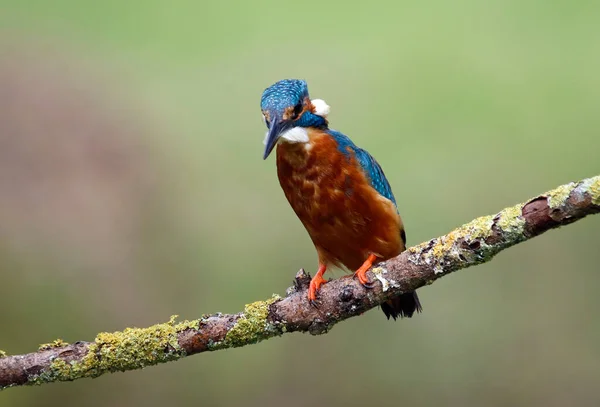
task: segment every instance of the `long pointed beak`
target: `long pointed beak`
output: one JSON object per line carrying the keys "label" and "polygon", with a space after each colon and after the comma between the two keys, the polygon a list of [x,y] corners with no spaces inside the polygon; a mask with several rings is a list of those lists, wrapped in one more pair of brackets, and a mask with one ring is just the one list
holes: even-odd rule
{"label": "long pointed beak", "polygon": [[280,119],[276,117],[270,123],[269,131],[266,139],[265,148],[263,156],[263,159],[265,159],[269,156],[276,144],[281,134],[289,127],[289,123]]}

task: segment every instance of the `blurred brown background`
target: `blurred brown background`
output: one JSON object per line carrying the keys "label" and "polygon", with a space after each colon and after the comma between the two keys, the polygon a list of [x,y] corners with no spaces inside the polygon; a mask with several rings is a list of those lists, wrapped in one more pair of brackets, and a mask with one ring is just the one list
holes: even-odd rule
{"label": "blurred brown background", "polygon": [[[299,267],[314,270],[317,259],[308,237],[278,187],[274,160],[261,160],[264,131],[259,109],[261,90],[277,80],[292,76],[307,79],[312,96],[325,99],[332,107],[331,123],[379,159],[394,189],[411,245],[439,235],[477,216],[493,213],[563,183],[600,174],[600,29],[596,21],[600,8],[597,2],[508,1],[495,4],[472,1],[331,3],[160,1],[0,1],[0,348],[11,354],[25,353],[58,337],[67,341],[90,340],[98,333],[166,321],[173,313],[189,319],[211,312],[238,312],[245,303],[283,293]],[[325,336],[289,335],[253,346],[191,357],[174,363],[77,382],[7,390],[0,394],[1,406],[328,405],[562,406],[599,404],[600,350],[599,297],[600,217],[592,217],[506,251],[489,264],[460,272],[419,291],[426,312],[413,319],[391,323],[377,310],[342,323]]]}

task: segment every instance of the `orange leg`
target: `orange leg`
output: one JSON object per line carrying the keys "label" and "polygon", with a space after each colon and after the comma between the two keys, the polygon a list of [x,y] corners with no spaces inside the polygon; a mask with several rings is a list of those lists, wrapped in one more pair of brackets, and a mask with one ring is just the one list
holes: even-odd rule
{"label": "orange leg", "polygon": [[311,303],[315,301],[317,292],[321,286],[327,281],[323,277],[323,275],[326,271],[326,265],[320,264],[317,272],[310,282],[308,293],[308,298]]}
{"label": "orange leg", "polygon": [[370,254],[366,261],[363,264],[355,273],[354,276],[358,278],[359,282],[365,287],[370,288],[374,285],[369,280],[367,276],[366,273],[371,267],[378,257],[373,254]]}

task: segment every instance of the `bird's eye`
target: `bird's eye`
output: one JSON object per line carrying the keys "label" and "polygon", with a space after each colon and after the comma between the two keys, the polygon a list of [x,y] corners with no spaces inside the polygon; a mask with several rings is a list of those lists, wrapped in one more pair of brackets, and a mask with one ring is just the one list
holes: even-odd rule
{"label": "bird's eye", "polygon": [[302,104],[300,103],[296,105],[295,106],[293,112],[293,117],[294,119],[298,118],[298,115],[302,112],[303,108]]}

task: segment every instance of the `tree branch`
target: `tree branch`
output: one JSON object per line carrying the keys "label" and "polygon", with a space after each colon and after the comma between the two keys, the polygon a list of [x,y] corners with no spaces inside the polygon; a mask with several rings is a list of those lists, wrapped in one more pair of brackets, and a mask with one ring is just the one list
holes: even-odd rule
{"label": "tree branch", "polygon": [[310,278],[302,269],[296,276],[294,287],[288,288],[285,299],[275,295],[270,299],[246,305],[244,311],[236,314],[218,314],[206,315],[197,320],[176,323],[173,316],[170,321],[147,328],[128,328],[121,332],[99,334],[93,342],[78,342],[67,344],[59,340],[43,346],[36,352],[24,355],[8,356],[0,350],[0,389],[15,386],[74,380],[86,377],[96,377],[109,372],[132,370],[202,352],[244,346],[289,332],[309,332],[314,335],[326,333],[333,325],[343,320],[360,314],[403,292],[412,291],[452,272],[489,261],[502,250],[536,236],[548,230],[568,224],[600,211],[600,175],[574,183],[566,184],[520,204],[505,209],[497,214],[478,218],[440,237],[410,248],[397,257],[377,265],[370,271],[379,282],[373,289],[366,289],[354,279],[344,278],[332,281],[322,287],[318,307],[311,306],[306,299],[306,291]]}

